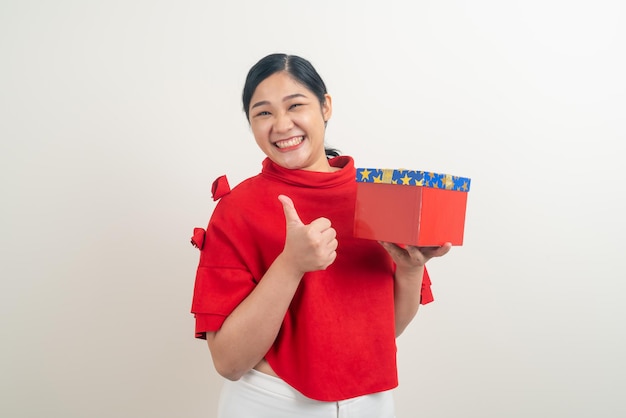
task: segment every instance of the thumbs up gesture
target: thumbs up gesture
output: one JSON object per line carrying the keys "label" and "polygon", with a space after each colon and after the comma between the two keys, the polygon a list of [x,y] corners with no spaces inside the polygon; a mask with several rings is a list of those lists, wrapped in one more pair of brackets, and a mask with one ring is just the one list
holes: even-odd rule
{"label": "thumbs up gesture", "polygon": [[302,222],[291,199],[281,194],[278,198],[283,206],[286,223],[286,240],[282,255],[288,263],[300,273],[327,269],[326,268],[335,261],[338,243],[336,239],[336,230],[332,228],[330,220],[323,218],[316,219],[307,225]]}

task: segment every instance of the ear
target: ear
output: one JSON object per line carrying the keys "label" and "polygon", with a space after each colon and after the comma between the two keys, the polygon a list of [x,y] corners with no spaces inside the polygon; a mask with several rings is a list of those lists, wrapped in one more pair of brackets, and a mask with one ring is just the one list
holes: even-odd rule
{"label": "ear", "polygon": [[323,104],[322,105],[322,115],[325,122],[328,122],[332,115],[332,99],[330,95],[329,94],[325,94],[325,100]]}

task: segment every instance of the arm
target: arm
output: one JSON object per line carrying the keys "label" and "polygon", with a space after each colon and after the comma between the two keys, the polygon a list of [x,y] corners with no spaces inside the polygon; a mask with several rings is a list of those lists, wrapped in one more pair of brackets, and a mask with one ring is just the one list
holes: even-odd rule
{"label": "arm", "polygon": [[447,243],[440,247],[421,247],[409,246],[403,248],[395,244],[381,242],[381,244],[389,253],[396,264],[396,270],[394,284],[394,298],[395,320],[396,338],[400,335],[416,315],[420,304],[421,289],[425,265],[428,260],[434,257],[439,257],[445,255],[451,248],[451,244]]}
{"label": "arm", "polygon": [[207,332],[206,337],[215,367],[219,374],[231,380],[237,380],[249,370],[259,363],[273,343],[280,329],[284,316],[303,275],[290,267],[288,261],[281,255],[274,262],[252,292],[237,307],[225,320],[220,330],[213,332]]}
{"label": "arm", "polygon": [[226,319],[218,331],[207,333],[207,339],[215,367],[219,374],[231,380],[236,380],[260,362],[275,340],[287,310],[305,272],[325,269],[335,260],[337,246],[336,233],[327,219],[319,218],[307,225],[302,223],[291,200],[284,196],[278,196],[283,205],[286,221],[286,232],[285,246],[282,252],[275,260],[253,291],[237,307]]}

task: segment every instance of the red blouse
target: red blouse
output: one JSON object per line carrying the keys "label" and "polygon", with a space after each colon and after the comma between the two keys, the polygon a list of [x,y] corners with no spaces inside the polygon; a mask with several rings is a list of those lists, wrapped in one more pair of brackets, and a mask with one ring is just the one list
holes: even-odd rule
{"label": "red blouse", "polygon": [[[243,182],[231,191],[220,191],[223,195],[213,213],[204,237],[200,230],[195,240],[201,250],[195,285],[192,307],[196,320],[196,338],[206,338],[206,331],[218,331],[225,319],[254,288],[284,247],[285,221],[282,205],[276,197],[283,193],[291,198],[302,221],[308,223],[322,216],[328,218],[337,232],[338,247],[336,260],[325,270],[305,274],[287,312],[276,340],[265,357],[277,375],[306,396],[320,401],[337,401],[391,389],[397,386],[394,310],[393,261],[377,242],[352,237],[356,189],[354,161],[349,157],[341,156],[330,160],[331,165],[342,169],[329,173],[285,169],[265,158],[261,173]],[[433,301],[429,277],[425,272],[422,288],[422,304]]]}

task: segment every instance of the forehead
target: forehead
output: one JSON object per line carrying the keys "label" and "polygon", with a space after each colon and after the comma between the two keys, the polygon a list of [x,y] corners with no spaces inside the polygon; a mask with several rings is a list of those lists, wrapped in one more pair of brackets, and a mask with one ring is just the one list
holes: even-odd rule
{"label": "forehead", "polygon": [[251,104],[260,100],[281,100],[285,97],[297,93],[307,96],[313,95],[310,91],[285,71],[281,71],[273,74],[261,82],[256,88],[252,97]]}

